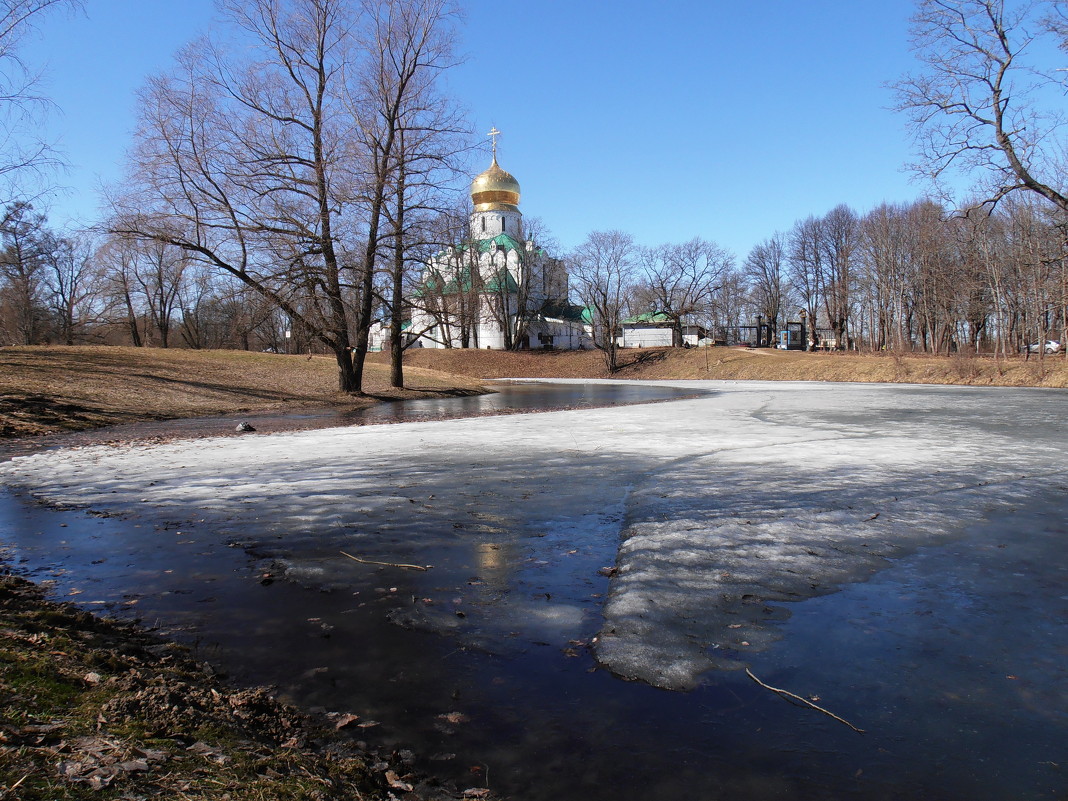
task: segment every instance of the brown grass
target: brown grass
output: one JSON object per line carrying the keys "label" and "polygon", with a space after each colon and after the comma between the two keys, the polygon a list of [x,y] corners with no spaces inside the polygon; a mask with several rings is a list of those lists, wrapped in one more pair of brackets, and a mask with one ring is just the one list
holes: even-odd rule
{"label": "brown grass", "polygon": [[[1061,387],[1068,387],[1068,364],[1063,355],[1027,359],[1016,357],[994,361],[993,357],[833,353],[809,353],[763,349],[717,347],[708,349],[650,349],[621,351],[622,368],[612,377],[631,379],[678,379],[791,380]],[[405,364],[479,378],[528,377],[609,378],[601,353],[592,351],[552,352],[521,352],[427,349],[408,351]]]}
{"label": "brown grass", "polygon": [[[406,390],[389,389],[387,354],[373,354],[367,366],[366,397],[355,397],[338,393],[336,366],[332,358],[240,352],[116,347],[13,347],[0,349],[0,437],[6,438],[95,428],[118,423],[328,406],[356,408],[387,399],[455,395],[482,391],[479,379],[507,377],[607,378],[603,357],[597,351],[515,352],[480,350],[410,350],[405,357]],[[810,353],[718,347],[707,349],[651,349],[622,351],[622,368],[612,377],[626,379],[795,380],[1068,387],[1068,364],[1063,355],[995,360],[989,357]]]}
{"label": "brown grass", "polygon": [[337,367],[332,358],[242,352],[116,347],[13,347],[0,349],[0,438],[85,429],[120,423],[330,405],[358,408],[385,399],[465,394],[482,390],[477,381],[414,367],[406,371],[407,390],[390,389],[387,366],[368,364],[365,386],[368,397],[348,396],[337,391]]}

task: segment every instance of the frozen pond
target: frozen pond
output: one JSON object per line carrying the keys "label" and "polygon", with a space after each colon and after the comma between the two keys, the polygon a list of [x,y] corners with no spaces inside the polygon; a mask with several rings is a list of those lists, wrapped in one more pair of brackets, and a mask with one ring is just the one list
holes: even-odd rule
{"label": "frozen pond", "polygon": [[[18,459],[0,467],[0,476],[20,494],[94,510],[55,512],[11,499],[0,507],[0,536],[22,568],[80,602],[159,622],[243,679],[274,683],[296,701],[381,721],[358,736],[416,750],[429,768],[524,799],[809,798],[1057,799],[1068,793],[1064,741],[1068,731],[1068,461],[1068,392],[905,386],[672,382],[679,390],[712,392],[672,403],[292,433],[146,447],[86,448]],[[862,735],[815,711],[795,707],[748,679],[744,667],[769,684],[799,693],[867,731]],[[433,566],[425,571],[359,563],[340,552],[368,560]]]}

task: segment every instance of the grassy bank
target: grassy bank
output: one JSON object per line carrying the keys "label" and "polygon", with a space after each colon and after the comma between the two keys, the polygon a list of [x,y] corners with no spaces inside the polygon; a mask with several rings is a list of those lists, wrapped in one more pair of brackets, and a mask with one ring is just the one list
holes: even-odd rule
{"label": "grassy bank", "polygon": [[387,354],[372,354],[366,369],[366,397],[354,397],[337,392],[337,370],[332,358],[240,352],[114,347],[10,347],[0,349],[0,439],[89,429],[126,422],[237,414],[325,406],[357,408],[388,399],[444,396],[482,391],[480,379],[504,377],[851,381],[1014,386],[1068,387],[1068,364],[1063,355],[995,360],[991,357],[809,353],[734,348],[629,350],[621,352],[622,368],[610,376],[598,351],[523,352],[419,349],[405,353],[405,390],[389,388]]}
{"label": "grassy bank", "polygon": [[368,364],[365,387],[368,397],[353,397],[337,392],[337,368],[332,358],[293,356],[235,351],[211,351],[118,347],[9,347],[0,349],[0,438],[87,429],[141,420],[158,420],[330,405],[358,408],[385,399],[428,397],[481,391],[477,381],[413,367],[406,372],[406,390],[390,389],[388,369],[384,364]]}
{"label": "grassy bank", "polygon": [[652,349],[620,351],[622,367],[612,376],[606,371],[602,355],[597,351],[515,352],[476,350],[410,350],[406,355],[406,364],[476,378],[513,377],[549,377],[647,379],[796,380],[1019,386],[1068,387],[1068,364],[1063,356],[998,359],[975,356],[949,356],[790,352],[777,350],[716,347],[705,349]]}

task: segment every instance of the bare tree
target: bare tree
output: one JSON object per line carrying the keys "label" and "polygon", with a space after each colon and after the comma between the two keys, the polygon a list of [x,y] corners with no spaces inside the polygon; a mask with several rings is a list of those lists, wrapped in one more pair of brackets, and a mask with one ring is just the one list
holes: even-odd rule
{"label": "bare tree", "polygon": [[820,228],[821,237],[819,245],[823,255],[818,261],[817,278],[827,320],[835,339],[835,347],[842,350],[848,347],[849,320],[852,308],[854,282],[854,253],[858,245],[859,221],[854,211],[844,204],[834,207],[823,219]]}
{"label": "bare tree", "polygon": [[733,268],[734,256],[712,242],[697,237],[685,243],[664,245],[658,248],[641,250],[648,301],[670,321],[672,329],[672,346],[681,348],[684,344],[683,329],[686,318],[707,317],[723,281]]}
{"label": "bare tree", "polygon": [[130,343],[135,347],[142,347],[144,343],[141,331],[142,312],[135,298],[137,290],[136,271],[138,255],[135,241],[112,236],[97,250],[96,257],[103,274],[105,300],[110,310],[110,315],[114,318],[114,310],[117,306],[129,335]]}
{"label": "bare tree", "polygon": [[190,256],[177,247],[156,241],[144,243],[139,250],[139,258],[135,266],[133,277],[144,301],[151,327],[148,331],[154,331],[158,337],[160,347],[166,348],[170,346],[170,333],[175,320],[176,312],[180,311],[182,291],[184,287],[186,274],[191,262]]}
{"label": "bare tree", "polygon": [[1050,25],[1048,11],[1064,11],[1058,2],[990,0],[921,0],[912,21],[912,43],[922,70],[895,83],[899,109],[909,113],[921,157],[914,168],[936,179],[951,170],[982,175],[986,202],[995,203],[1018,188],[1033,191],[1064,211],[1068,211],[1068,195],[1062,158],[1066,142],[1060,132],[1062,97],[1054,98],[1052,104],[1042,102],[1051,82],[1063,82],[1063,74],[1054,71],[1063,65],[1035,62],[1043,57],[1042,38],[1064,39],[1063,28],[1057,37],[1057,15]]}
{"label": "bare tree", "polygon": [[47,311],[45,304],[45,276],[46,252],[55,242],[45,227],[45,216],[36,212],[29,203],[19,202],[7,207],[0,222],[0,296],[3,307],[2,323],[4,337],[10,341],[28,345],[38,343],[44,334]]}
{"label": "bare tree", "polygon": [[631,235],[619,231],[591,232],[586,239],[570,256],[571,275],[581,302],[586,307],[591,318],[594,345],[602,351],[609,373],[618,370],[618,337],[621,331],[621,324],[628,312],[628,297],[637,277],[637,252]]}
{"label": "bare tree", "polygon": [[380,228],[385,200],[394,178],[396,134],[409,103],[446,64],[438,58],[447,47],[440,2],[429,0],[368,0],[361,4],[335,0],[227,0],[222,4],[234,35],[229,48],[221,42],[202,41],[185,48],[173,73],[153,79],[144,92],[133,167],[127,193],[115,199],[115,232],[176,246],[221,273],[234,277],[281,309],[296,329],[313,337],[336,356],[341,391],[360,392],[368,329],[373,319],[375,267],[384,241]]}
{"label": "bare tree", "polygon": [[788,237],[788,262],[791,285],[799,297],[807,318],[809,327],[808,340],[805,344],[806,349],[810,349],[815,343],[815,328],[821,297],[820,290],[822,282],[821,277],[823,271],[822,222],[819,218],[812,216],[796,222]]}
{"label": "bare tree", "polygon": [[[435,148],[441,134],[456,134],[452,113],[427,114],[429,108],[441,113],[447,104],[435,95],[439,76],[454,62],[450,24],[455,14],[450,0],[374,0],[367,3],[368,19],[362,47],[370,56],[363,71],[359,107],[354,109],[363,166],[362,191],[366,206],[366,217],[356,341],[352,351],[352,379],[357,389],[361,386],[374,307],[374,267],[383,235],[381,231],[388,195],[406,180],[397,172],[415,173],[416,140]],[[393,380],[399,380],[399,365],[393,365]],[[442,129],[431,123],[432,119],[447,126]],[[401,142],[402,132],[408,133],[405,142]],[[405,198],[402,190],[396,197]]]}
{"label": "bare tree", "polygon": [[386,288],[382,300],[389,313],[390,382],[393,387],[403,387],[403,354],[405,347],[403,331],[407,307],[406,294],[412,283],[412,274],[427,262],[433,250],[431,220],[447,206],[445,184],[455,176],[455,157],[463,148],[461,120],[454,104],[428,90],[413,93],[399,120],[394,149],[391,190],[384,205],[390,254]]}
{"label": "bare tree", "polygon": [[75,341],[97,317],[97,305],[101,292],[101,274],[94,257],[94,244],[87,236],[56,239],[52,246],[45,249],[44,255],[47,291],[58,338],[67,345],[74,345]]}
{"label": "bare tree", "polygon": [[20,55],[20,48],[26,37],[34,31],[34,26],[48,11],[65,7],[69,9],[81,7],[81,0],[0,0],[0,178],[15,182],[29,171],[40,171],[56,164],[57,159],[51,147],[37,135],[35,123],[41,111],[49,105],[49,101],[37,92],[40,76]]}
{"label": "bare tree", "polygon": [[751,289],[753,302],[759,314],[768,322],[773,332],[778,330],[778,323],[786,319],[786,310],[790,294],[790,289],[787,278],[786,238],[783,234],[778,233],[753,247],[746,259],[743,266],[744,275]]}

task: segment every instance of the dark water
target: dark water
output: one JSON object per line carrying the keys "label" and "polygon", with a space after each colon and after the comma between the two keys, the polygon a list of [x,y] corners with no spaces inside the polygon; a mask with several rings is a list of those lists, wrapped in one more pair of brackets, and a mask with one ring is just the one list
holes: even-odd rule
{"label": "dark water", "polygon": [[[478,531],[414,531],[420,560],[435,566],[427,573],[337,560],[344,533],[327,529],[285,544],[247,543],[251,552],[227,544],[211,531],[44,509],[23,498],[0,496],[0,535],[17,567],[38,580],[54,579],[56,595],[157,625],[244,681],[269,683],[302,705],[355,713],[378,724],[356,734],[371,744],[411,748],[420,755],[420,768],[454,778],[464,787],[488,785],[514,799],[608,801],[659,799],[925,799],[982,801],[1068,799],[1068,540],[1063,487],[1037,488],[1031,508],[982,520],[951,545],[928,548],[897,561],[871,580],[792,607],[779,644],[750,661],[753,672],[767,683],[804,695],[867,731],[860,735],[818,712],[793,706],[739,673],[713,673],[692,693],[671,693],[619,680],[596,667],[585,645],[600,627],[600,603],[609,583],[595,569],[613,562],[624,509],[627,473],[593,472],[602,480],[585,487],[561,487],[557,497],[545,499],[541,526]],[[575,497],[597,495],[597,513],[568,518]],[[391,558],[413,562],[411,544],[397,530]],[[262,575],[288,570],[289,580],[261,583]]]}
{"label": "dark water", "polygon": [[[345,589],[258,582],[262,564],[203,535],[43,509],[7,495],[0,504],[0,529],[17,567],[38,580],[53,579],[58,596],[156,624],[243,681],[271,683],[300,704],[357,713],[378,724],[357,735],[371,743],[416,749],[422,768],[452,777],[466,786],[489,785],[518,799],[901,799],[1063,799],[1068,789],[1065,767],[1068,697],[1068,572],[1064,557],[1065,522],[1034,516],[1027,539],[1012,535],[1020,520],[988,520],[956,544],[920,551],[868,582],[795,605],[782,642],[750,663],[765,682],[808,696],[867,730],[863,736],[816,712],[791,706],[738,673],[712,674],[695,692],[670,693],[619,680],[596,668],[583,646],[518,637],[503,643],[484,643],[391,625],[386,614],[424,597],[473,616],[508,593],[565,592],[588,600],[589,615],[573,631],[577,642],[596,632],[598,598],[608,581],[576,580],[615,546],[601,540],[597,524],[549,544],[520,539],[494,550],[481,546],[427,554],[437,564],[432,574],[356,565]],[[578,563],[551,556],[564,547],[578,550]]]}
{"label": "dark water", "polygon": [[699,396],[700,391],[664,386],[604,384],[587,384],[495,383],[495,393],[458,398],[426,399],[387,402],[363,409],[338,415],[341,424],[353,423],[366,424],[389,423],[546,410],[590,408],[664,401]]}

